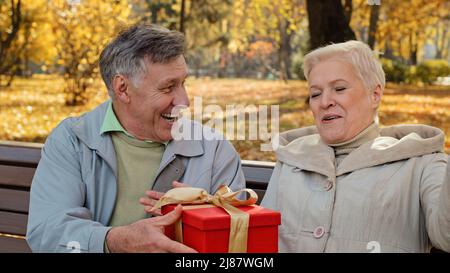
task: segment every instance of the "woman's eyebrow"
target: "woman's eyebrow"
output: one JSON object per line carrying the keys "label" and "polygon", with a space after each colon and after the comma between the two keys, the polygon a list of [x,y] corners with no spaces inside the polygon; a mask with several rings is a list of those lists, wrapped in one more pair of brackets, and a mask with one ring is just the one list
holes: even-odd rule
{"label": "woman's eyebrow", "polygon": [[[333,80],[326,84],[335,84],[337,82],[344,81],[342,82],[348,83],[348,81],[344,79],[340,78]],[[314,84],[312,85],[310,85],[309,88],[310,89],[314,88],[319,89],[321,89],[321,86]]]}
{"label": "woman's eyebrow", "polygon": [[348,83],[348,81],[344,79],[338,78],[340,79],[336,79],[330,82],[331,83],[335,83],[341,81],[346,82],[344,83]]}

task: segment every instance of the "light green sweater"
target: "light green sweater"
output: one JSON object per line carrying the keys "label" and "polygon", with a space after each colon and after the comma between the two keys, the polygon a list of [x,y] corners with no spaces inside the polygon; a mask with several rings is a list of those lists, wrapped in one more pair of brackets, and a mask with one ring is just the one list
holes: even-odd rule
{"label": "light green sweater", "polygon": [[118,174],[117,181],[117,195],[115,208],[109,224],[111,226],[127,225],[139,220],[146,218],[146,213],[143,206],[139,203],[139,199],[145,196],[145,191],[151,189],[165,148],[164,144],[155,142],[151,143],[131,138],[121,132],[113,132],[112,139],[116,153],[117,159]]}

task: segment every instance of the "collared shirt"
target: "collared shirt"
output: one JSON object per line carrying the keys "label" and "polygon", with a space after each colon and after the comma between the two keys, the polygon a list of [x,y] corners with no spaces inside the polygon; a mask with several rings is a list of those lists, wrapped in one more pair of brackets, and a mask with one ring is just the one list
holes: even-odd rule
{"label": "collared shirt", "polygon": [[[100,132],[102,134],[108,132],[121,132],[125,134],[127,136],[131,138],[136,139],[136,137],[126,131],[120,123],[115,114],[113,109],[112,102],[113,101],[109,100],[104,120],[103,121],[102,126]],[[147,140],[143,140],[146,142],[150,143],[154,143],[156,141]],[[161,142],[167,146],[168,142],[169,141],[165,142]]]}

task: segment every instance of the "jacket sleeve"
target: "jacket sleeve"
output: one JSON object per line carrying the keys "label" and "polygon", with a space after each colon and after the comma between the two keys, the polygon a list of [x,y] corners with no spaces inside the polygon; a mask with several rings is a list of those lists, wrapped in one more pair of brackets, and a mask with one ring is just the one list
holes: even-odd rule
{"label": "jacket sleeve", "polygon": [[432,159],[425,167],[422,176],[420,191],[420,197],[422,206],[426,219],[427,232],[433,246],[447,252],[450,252],[450,162],[447,162],[447,155],[441,153],[439,154],[435,154]]}
{"label": "jacket sleeve", "polygon": [[261,206],[274,210],[279,210],[278,203],[278,189],[279,185],[278,184],[280,173],[281,168],[281,164],[278,160],[269,181],[269,183],[263,199],[261,203]]}
{"label": "jacket sleeve", "polygon": [[98,222],[93,221],[91,213],[85,206],[86,189],[81,177],[80,163],[75,146],[65,138],[50,136],[47,140],[42,150],[41,159],[32,182],[30,198],[29,214],[26,239],[33,252],[103,252],[103,246],[106,233],[109,229]]}
{"label": "jacket sleeve", "polygon": [[[236,191],[245,188],[246,183],[243,171],[241,165],[241,161],[239,155],[229,141],[220,139],[214,156],[214,162],[212,168],[212,176],[211,193],[216,192],[221,184],[224,184],[228,186],[234,191]],[[243,198],[243,194],[242,196],[238,196],[239,198]]]}

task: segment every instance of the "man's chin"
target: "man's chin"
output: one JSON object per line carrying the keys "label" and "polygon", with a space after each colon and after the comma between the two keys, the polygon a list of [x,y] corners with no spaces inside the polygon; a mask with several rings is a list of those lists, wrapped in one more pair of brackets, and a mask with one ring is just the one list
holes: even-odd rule
{"label": "man's chin", "polygon": [[171,141],[172,139],[173,141],[173,137],[171,133],[171,130],[167,130],[169,131],[166,131],[160,134],[159,137],[160,141],[158,142],[162,142],[162,143]]}
{"label": "man's chin", "polygon": [[173,138],[172,136],[162,136],[162,138],[161,136],[157,142],[165,143],[170,141],[174,139]]}

